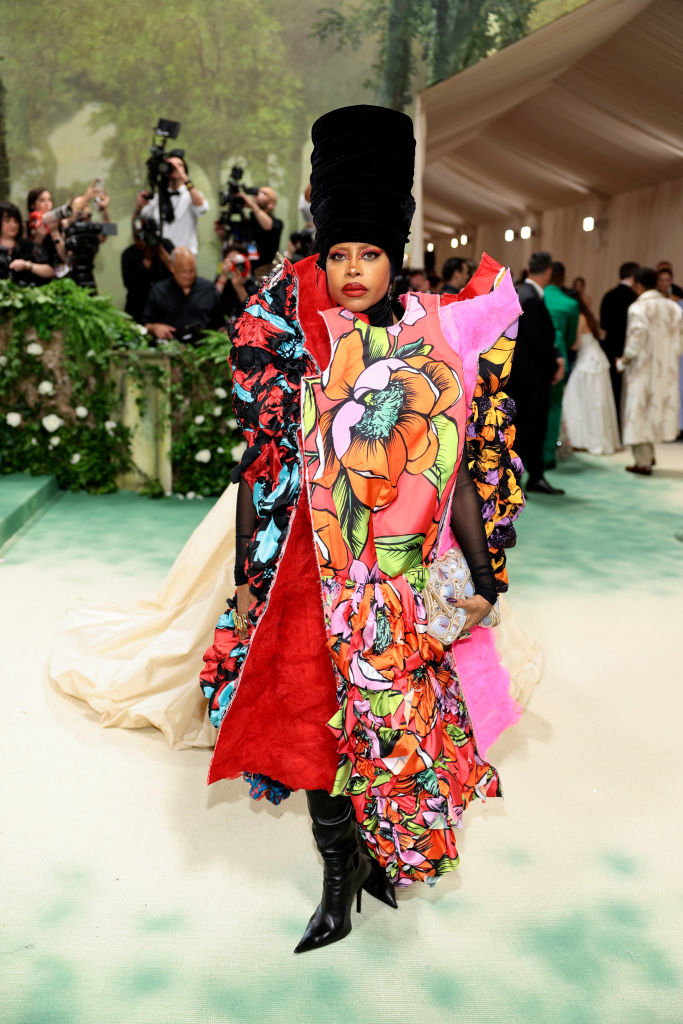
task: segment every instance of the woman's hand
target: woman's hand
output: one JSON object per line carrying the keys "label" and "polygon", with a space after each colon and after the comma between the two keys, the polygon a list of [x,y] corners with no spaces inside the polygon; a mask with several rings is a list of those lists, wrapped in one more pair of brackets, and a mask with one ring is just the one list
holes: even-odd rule
{"label": "woman's hand", "polygon": [[[236,597],[237,601],[236,610],[238,614],[246,616],[254,599],[248,583],[236,586]],[[241,640],[246,641],[248,637],[248,628],[236,630]]]}
{"label": "woman's hand", "polygon": [[476,594],[472,597],[467,599],[449,599],[449,603],[466,610],[466,619],[461,634],[469,633],[473,627],[479,623],[491,610],[492,606],[485,598]]}

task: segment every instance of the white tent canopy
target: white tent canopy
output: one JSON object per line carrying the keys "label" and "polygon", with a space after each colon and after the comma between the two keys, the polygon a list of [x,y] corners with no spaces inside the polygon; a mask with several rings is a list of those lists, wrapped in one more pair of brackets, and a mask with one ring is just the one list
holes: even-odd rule
{"label": "white tent canopy", "polygon": [[[569,238],[546,237],[550,212],[576,206],[575,229],[581,234],[581,216],[594,215],[602,231],[598,244],[593,238],[590,250],[607,247],[605,232],[611,199],[683,177],[683,0],[595,0],[419,95],[417,115],[418,153],[416,191],[419,204],[412,261],[418,262],[426,236],[438,243],[442,258],[451,236],[466,232],[475,245],[495,241],[497,258],[511,263],[510,255],[522,262],[535,247],[567,248]],[[516,229],[526,223],[535,232],[527,245],[504,249],[503,225]],[[670,235],[662,240],[668,258],[676,259],[670,245],[676,244],[682,271],[683,254],[679,219],[676,238]],[[654,260],[656,253],[628,252],[621,259]]]}

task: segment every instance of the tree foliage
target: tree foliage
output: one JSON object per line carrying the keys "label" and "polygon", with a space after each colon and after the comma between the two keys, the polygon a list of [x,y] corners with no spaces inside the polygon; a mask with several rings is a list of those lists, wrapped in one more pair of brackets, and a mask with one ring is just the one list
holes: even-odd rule
{"label": "tree foliage", "polygon": [[376,4],[358,3],[345,13],[336,8],[321,8],[313,33],[322,40],[335,39],[339,48],[354,48],[363,37],[372,36],[377,40],[377,56],[373,68],[377,102],[402,109],[409,103],[415,77],[422,63],[428,86],[452,75],[478,60],[520,38],[528,31],[529,17],[540,0],[378,0]]}

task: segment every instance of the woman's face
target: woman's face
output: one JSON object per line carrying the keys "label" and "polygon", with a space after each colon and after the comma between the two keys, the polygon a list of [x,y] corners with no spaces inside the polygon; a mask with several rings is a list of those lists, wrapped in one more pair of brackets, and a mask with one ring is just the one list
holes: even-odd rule
{"label": "woman's face", "polygon": [[335,304],[346,308],[353,312],[362,312],[383,299],[386,295],[389,288],[391,273],[390,261],[385,251],[376,246],[366,243],[348,242],[333,245],[330,249],[326,263],[326,271],[330,296]]}
{"label": "woman's face", "polygon": [[52,209],[54,204],[51,193],[47,190],[42,191],[34,201],[34,211],[43,213]]}
{"label": "woman's face", "polygon": [[17,238],[21,229],[21,225],[11,216],[4,211],[2,215],[1,231],[3,236],[11,238]]}

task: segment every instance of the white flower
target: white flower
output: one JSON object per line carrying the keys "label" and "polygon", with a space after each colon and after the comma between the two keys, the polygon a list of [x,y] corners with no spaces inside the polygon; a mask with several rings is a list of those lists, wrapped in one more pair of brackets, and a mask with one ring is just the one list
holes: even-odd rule
{"label": "white flower", "polygon": [[70,461],[72,465],[76,465],[81,459],[81,455],[78,453],[73,453],[70,458]]}
{"label": "white flower", "polygon": [[86,358],[91,358],[95,356],[95,352],[92,348],[88,350],[86,354]]}
{"label": "white flower", "polygon": [[81,405],[80,405],[75,408],[75,413],[78,418],[83,419],[87,417],[89,413],[87,408]]}
{"label": "white flower", "polygon": [[36,446],[37,446],[38,443],[36,439],[35,438],[31,438],[31,445]]}
{"label": "white flower", "polygon": [[196,425],[200,425],[204,423],[205,419],[204,415],[198,415],[194,417],[194,422]]}
{"label": "white flower", "polygon": [[195,455],[195,460],[201,463],[208,463],[211,459],[211,451],[207,449],[199,450]]}
{"label": "white flower", "polygon": [[238,424],[237,423],[236,419],[232,418],[229,418],[226,422],[226,426],[230,429],[237,429]]}
{"label": "white flower", "polygon": [[212,411],[213,416],[217,417],[222,415],[223,411],[223,407],[221,406],[215,406]]}
{"label": "white flower", "polygon": [[61,439],[59,436],[55,436],[51,438],[49,443],[51,447],[55,447],[59,445],[61,443]]}
{"label": "white flower", "polygon": [[234,461],[239,462],[242,456],[246,450],[247,446],[246,442],[241,442],[243,443],[237,445],[232,448],[231,452],[231,456]]}
{"label": "white flower", "polygon": [[117,425],[116,421],[111,420],[107,420],[104,425],[106,430],[111,434],[115,429]]}
{"label": "white flower", "polygon": [[221,387],[217,387],[214,389],[214,393],[218,399],[227,399],[228,395],[227,391]]}
{"label": "white flower", "polygon": [[31,342],[33,343],[28,344],[26,350],[28,354],[37,356],[42,354],[44,350],[40,344],[36,342]]}
{"label": "white flower", "polygon": [[54,394],[54,386],[52,382],[45,380],[40,383],[38,387],[38,393],[42,395],[50,395]]}
{"label": "white flower", "polygon": [[222,446],[218,446],[216,450],[218,454],[224,454],[224,450]]}
{"label": "white flower", "polygon": [[62,426],[64,422],[60,417],[53,413],[52,413],[42,418],[41,422],[44,428],[50,433],[54,432]]}
{"label": "white flower", "polygon": [[16,427],[20,426],[22,419],[21,415],[16,412],[9,412],[6,416],[6,422],[8,426],[12,427]]}
{"label": "white flower", "polygon": [[6,365],[7,361],[7,357],[4,355],[0,355],[0,366],[2,366]]}
{"label": "white flower", "polygon": [[196,497],[195,492],[191,491],[190,491],[186,493],[185,497],[189,500],[192,500]]}

